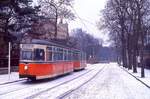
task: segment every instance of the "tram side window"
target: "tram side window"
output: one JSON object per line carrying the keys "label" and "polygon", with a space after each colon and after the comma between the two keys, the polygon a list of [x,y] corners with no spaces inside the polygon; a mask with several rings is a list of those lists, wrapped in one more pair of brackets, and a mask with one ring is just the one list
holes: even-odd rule
{"label": "tram side window", "polygon": [[58,56],[57,47],[54,47],[54,48],[53,52],[54,50],[53,54],[54,52],[54,57],[53,57],[55,62],[56,61],[58,60]]}
{"label": "tram side window", "polygon": [[34,60],[44,60],[45,58],[45,54],[44,49],[35,49],[34,52]]}
{"label": "tram side window", "polygon": [[82,53],[82,51],[79,55],[81,61],[82,59],[83,61]]}
{"label": "tram side window", "polygon": [[68,60],[71,60],[72,58],[72,54],[70,49],[68,52]]}
{"label": "tram side window", "polygon": [[78,60],[79,58],[78,57],[78,53],[74,53],[74,60]]}
{"label": "tram side window", "polygon": [[60,48],[56,47],[54,49],[54,60],[57,61],[62,60],[63,56],[63,54]]}
{"label": "tram side window", "polygon": [[71,50],[71,60],[74,60],[73,50],[72,52]]}
{"label": "tram side window", "polygon": [[62,48],[58,48],[58,60],[63,60],[63,49]]}
{"label": "tram side window", "polygon": [[52,47],[48,47],[47,50],[47,59],[48,61],[52,61],[52,57],[53,55],[52,51]]}
{"label": "tram side window", "polygon": [[57,59],[57,54],[58,53],[54,52],[54,55],[53,58],[55,62]]}
{"label": "tram side window", "polygon": [[32,60],[32,51],[22,51],[22,60]]}
{"label": "tram side window", "polygon": [[59,60],[63,60],[63,53],[57,52],[55,52],[54,55],[54,59],[55,61]]}
{"label": "tram side window", "polygon": [[56,61],[58,60],[58,55],[57,48],[55,46],[54,50],[53,54],[54,52],[54,57],[53,57],[55,62]]}
{"label": "tram side window", "polygon": [[52,61],[52,52],[49,52],[49,61]]}
{"label": "tram side window", "polygon": [[68,60],[68,54],[66,49],[64,52],[64,60]]}
{"label": "tram side window", "polygon": [[63,60],[63,52],[60,52],[59,55],[59,60]]}
{"label": "tram side window", "polygon": [[51,51],[47,51],[47,61],[52,61],[52,52]]}
{"label": "tram side window", "polygon": [[78,60],[82,60],[81,52],[79,52],[78,55]]}

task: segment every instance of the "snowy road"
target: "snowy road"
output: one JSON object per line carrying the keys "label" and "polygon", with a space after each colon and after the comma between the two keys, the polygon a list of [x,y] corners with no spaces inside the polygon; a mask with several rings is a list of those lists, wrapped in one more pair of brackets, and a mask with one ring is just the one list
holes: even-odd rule
{"label": "snowy road", "polygon": [[0,99],[63,99],[113,99],[150,99],[150,89],[146,87],[126,72],[120,68],[115,63],[111,63],[109,64],[102,64],[88,65],[85,70],[77,72],[75,72],[69,75],[63,76],[59,78],[51,80],[33,82],[23,81],[8,84],[0,85]]}
{"label": "snowy road", "polygon": [[150,99],[150,89],[146,87],[130,75],[126,72],[121,69],[115,64],[111,64],[106,68],[98,75],[92,80],[88,83],[77,90],[68,95],[63,98],[65,99]]}
{"label": "snowy road", "polygon": [[[0,99],[25,99],[25,98],[29,99],[36,98],[41,98],[38,96],[41,96],[41,93],[45,95],[47,95],[47,94],[44,93],[50,92],[54,90],[58,90],[60,88],[64,85],[65,87],[63,88],[69,87],[65,85],[68,85],[73,86],[71,85],[72,83],[78,86],[91,78],[99,71],[106,66],[102,64],[103,65],[98,66],[96,65],[88,66],[85,70],[77,72],[75,72],[69,75],[61,77],[57,79],[51,80],[41,81],[33,82],[23,81],[15,83],[8,84],[2,85],[0,85]],[[54,93],[50,94],[50,96],[48,95],[48,98],[52,99],[60,95],[61,94],[66,92],[63,91],[69,91],[63,89],[60,94],[56,95]],[[51,96],[52,94],[53,96],[53,98]],[[59,87],[60,85],[61,87]],[[45,99],[47,99],[46,97]]]}

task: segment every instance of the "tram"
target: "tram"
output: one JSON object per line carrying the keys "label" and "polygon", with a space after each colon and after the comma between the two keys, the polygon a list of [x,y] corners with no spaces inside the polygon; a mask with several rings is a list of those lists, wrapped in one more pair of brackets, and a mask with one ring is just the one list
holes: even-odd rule
{"label": "tram", "polygon": [[73,72],[73,71],[78,70],[84,69],[86,66],[86,56],[84,52],[82,52],[79,50],[72,48],[64,46],[54,43],[43,40],[34,40],[30,43],[22,44],[20,44],[20,54],[19,73],[19,77],[22,78],[28,78],[32,80],[42,79],[55,77],[61,75]]}

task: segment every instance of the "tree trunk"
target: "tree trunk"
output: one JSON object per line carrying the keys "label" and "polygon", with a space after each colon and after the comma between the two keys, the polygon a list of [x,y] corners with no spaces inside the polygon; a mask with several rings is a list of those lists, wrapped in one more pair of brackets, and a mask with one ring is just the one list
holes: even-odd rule
{"label": "tree trunk", "polygon": [[134,41],[134,43],[133,46],[134,44],[133,51],[133,73],[137,73],[137,49],[136,36],[133,41]]}
{"label": "tree trunk", "polygon": [[143,28],[144,25],[142,25],[142,12],[141,8],[142,2],[138,1],[136,3],[137,7],[137,11],[138,21],[137,19],[138,23],[137,28],[139,40],[141,43],[140,44],[140,48],[139,53],[140,51],[139,55],[140,53],[140,58],[141,62],[140,60],[141,64],[140,62],[141,68],[141,77],[144,77],[145,76],[144,71],[143,57],[143,53],[144,41],[144,35],[143,31],[144,33]]}
{"label": "tree trunk", "polygon": [[132,47],[131,49],[132,45],[132,41],[131,38],[130,40],[131,36],[132,35],[128,34],[128,69],[132,69],[132,61],[131,63],[132,57]]}
{"label": "tree trunk", "polygon": [[128,69],[132,69],[132,61],[131,63],[132,59],[131,50],[129,50],[128,53],[129,57],[129,61],[128,59],[129,63],[128,66],[129,64]]}
{"label": "tree trunk", "polygon": [[123,41],[125,43],[122,43],[122,55],[123,67],[127,68],[127,62],[126,51],[125,42]]}
{"label": "tree trunk", "polygon": [[142,43],[141,46],[141,52],[140,50],[141,54],[141,77],[145,77],[144,67],[145,69],[143,57],[144,51],[144,36],[142,31],[141,36]]}

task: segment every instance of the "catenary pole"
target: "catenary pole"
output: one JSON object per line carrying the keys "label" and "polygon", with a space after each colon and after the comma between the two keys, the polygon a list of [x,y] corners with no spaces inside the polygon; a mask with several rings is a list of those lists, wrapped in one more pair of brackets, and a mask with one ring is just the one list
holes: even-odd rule
{"label": "catenary pole", "polygon": [[11,43],[9,41],[9,46],[8,59],[8,74],[10,79],[10,74],[11,70],[10,72],[11,67],[10,69],[11,61]]}

